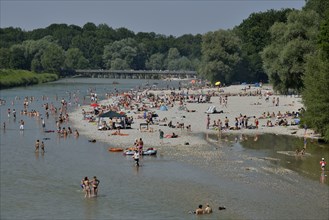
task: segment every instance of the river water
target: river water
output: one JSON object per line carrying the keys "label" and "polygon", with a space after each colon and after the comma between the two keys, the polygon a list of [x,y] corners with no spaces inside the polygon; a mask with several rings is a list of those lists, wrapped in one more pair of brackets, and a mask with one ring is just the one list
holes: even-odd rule
{"label": "river water", "polygon": [[[29,110],[39,110],[44,118],[43,104],[47,102],[58,106],[62,97],[71,101],[70,112],[77,107],[77,102],[82,105],[88,90],[93,89],[101,99],[107,92],[113,92],[115,88],[119,90],[128,90],[156,83],[158,87],[178,87],[178,81],[115,80],[120,84],[113,84],[113,79],[64,79],[56,82],[29,87],[1,90],[0,97],[7,102],[0,106],[1,128],[0,134],[1,166],[1,219],[193,219],[197,218],[204,219],[329,219],[328,204],[329,187],[327,173],[319,170],[319,158],[324,157],[329,159],[328,145],[323,145],[307,140],[307,156],[297,157],[289,154],[297,147],[303,146],[303,140],[290,137],[268,135],[258,136],[256,142],[254,137],[222,137],[200,134],[209,140],[209,145],[199,149],[214,159],[210,164],[201,158],[203,154],[197,156],[177,157],[159,152],[158,157],[143,157],[143,166],[138,168],[134,166],[131,158],[107,151],[109,143],[91,143],[84,135],[77,138],[70,136],[65,139],[59,137],[54,133],[44,133],[40,119],[19,114],[23,107],[22,101],[25,96],[32,96],[36,98],[29,106]],[[101,180],[98,198],[85,199],[80,187],[80,180],[85,176],[91,177],[95,175]],[[208,202],[213,206],[214,214],[197,217],[187,213],[200,205]],[[46,147],[45,154],[34,153],[34,144],[37,139],[44,140]],[[46,121],[46,129],[55,130],[56,115],[51,115]],[[7,116],[7,108],[17,109],[17,120]],[[22,118],[25,122],[25,131],[19,131],[19,122]],[[226,210],[219,211],[218,206],[226,206]],[[5,122],[6,128],[2,128]]]}

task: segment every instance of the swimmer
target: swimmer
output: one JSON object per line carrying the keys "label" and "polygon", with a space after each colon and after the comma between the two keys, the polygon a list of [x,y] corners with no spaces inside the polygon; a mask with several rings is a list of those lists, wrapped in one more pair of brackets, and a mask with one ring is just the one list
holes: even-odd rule
{"label": "swimmer", "polygon": [[196,210],[195,213],[197,215],[204,214],[204,210],[202,209],[202,205],[200,204]]}
{"label": "swimmer", "polygon": [[206,207],[204,211],[205,214],[208,214],[212,213],[212,209],[207,202]]}

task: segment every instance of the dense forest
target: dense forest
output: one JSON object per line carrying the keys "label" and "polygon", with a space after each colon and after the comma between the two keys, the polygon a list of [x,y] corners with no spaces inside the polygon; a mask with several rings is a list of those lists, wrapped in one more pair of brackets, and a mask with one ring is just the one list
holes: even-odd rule
{"label": "dense forest", "polygon": [[304,123],[325,135],[329,139],[329,47],[329,0],[306,0],[305,7],[301,10],[284,9],[253,13],[239,25],[229,30],[223,30],[211,31],[203,35],[199,34],[195,35],[188,34],[177,37],[143,32],[135,33],[125,28],[114,29],[105,24],[96,25],[92,23],[87,23],[82,27],[64,24],[53,24],[47,27],[28,31],[12,27],[0,29],[0,69],[14,69],[28,70],[38,73],[55,73],[59,76],[64,76],[77,69],[156,70],[196,70],[199,76],[214,82],[218,80],[226,84],[246,82],[270,81],[275,90],[283,94],[294,93],[302,94],[303,100],[307,110],[303,118]]}

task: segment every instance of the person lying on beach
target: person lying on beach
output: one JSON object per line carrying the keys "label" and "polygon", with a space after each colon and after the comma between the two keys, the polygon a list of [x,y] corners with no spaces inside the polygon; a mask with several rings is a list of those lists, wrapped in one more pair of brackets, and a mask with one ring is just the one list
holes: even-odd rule
{"label": "person lying on beach", "polygon": [[121,133],[120,127],[118,127],[116,131],[111,134],[113,135],[120,135]]}
{"label": "person lying on beach", "polygon": [[176,138],[179,136],[177,134],[173,133],[172,134],[168,134],[164,137],[167,138]]}

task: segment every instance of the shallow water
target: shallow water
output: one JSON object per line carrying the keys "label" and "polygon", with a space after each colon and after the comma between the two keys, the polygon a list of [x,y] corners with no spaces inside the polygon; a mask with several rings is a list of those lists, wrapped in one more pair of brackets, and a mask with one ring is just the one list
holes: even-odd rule
{"label": "shallow water", "polygon": [[[328,195],[328,179],[324,185],[312,173],[318,172],[318,157],[328,153],[328,148],[321,147],[306,146],[312,156],[294,161],[294,157],[287,159],[285,155],[276,154],[275,151],[288,151],[300,141],[290,137],[276,137],[281,143],[273,145],[273,141],[269,136],[259,137],[258,142],[247,142],[235,143],[234,139],[226,141],[221,139],[218,145],[215,140],[206,146],[195,146],[199,153],[187,148],[175,149],[184,153],[159,152],[157,157],[144,157],[139,168],[135,167],[131,157],[124,156],[120,153],[111,153],[106,150],[111,143],[88,142],[88,138],[81,136],[77,138],[70,136],[66,139],[58,137],[56,133],[43,133],[40,119],[19,115],[23,96],[35,96],[38,100],[32,102],[28,109],[37,109],[43,114],[42,104],[47,102],[57,104],[55,97],[68,99],[73,93],[80,97],[79,102],[81,103],[89,88],[95,89],[100,96],[112,91],[115,86],[119,89],[135,88],[139,85],[152,84],[156,81],[118,80],[120,85],[113,85],[111,79],[65,79],[58,82],[24,88],[19,88],[0,91],[0,98],[7,100],[7,104],[1,106],[0,123],[6,122],[6,130],[1,126],[0,134],[1,184],[1,202],[0,211],[1,219],[196,219],[194,215],[188,214],[188,210],[193,210],[200,204],[210,203],[214,209],[214,214],[197,217],[204,219],[272,219],[311,218],[324,219],[328,217],[325,207],[328,203],[326,199]],[[95,175],[101,180],[98,198],[85,199],[80,187],[80,180],[85,176],[91,177]],[[45,139],[46,150],[44,154],[34,154],[34,140]],[[51,115],[46,121],[46,129],[54,130],[57,116]],[[7,108],[15,108],[17,112],[17,120],[7,117]],[[20,132],[18,128],[20,118],[26,122],[24,131]],[[225,206],[228,210],[218,211],[217,206]],[[21,97],[20,101],[11,102],[16,96]],[[42,100],[41,95],[47,96],[49,100]],[[177,82],[171,82],[170,86],[177,86]],[[72,100],[71,111],[76,105]],[[166,87],[168,82],[164,82],[162,86]],[[274,158],[279,160],[272,160],[263,158]],[[324,149],[320,154],[319,149]],[[297,189],[306,192],[301,193]]]}
{"label": "shallow water", "polygon": [[[257,135],[253,136],[241,135],[236,136],[232,135],[222,136],[222,141],[230,144],[232,150],[236,151],[240,151],[257,159],[265,160],[269,161],[274,166],[294,171],[301,175],[313,180],[322,182],[325,184],[329,185],[327,178],[323,178],[323,173],[320,168],[320,163],[321,158],[329,158],[329,144],[320,143],[315,139],[307,138],[305,143],[304,138],[293,138],[289,136],[270,134],[265,134],[261,135]],[[296,155],[295,149],[301,149],[306,146],[306,150],[304,155]],[[215,134],[210,137],[214,140],[219,140]],[[328,175],[328,171],[326,171],[324,175]]]}

